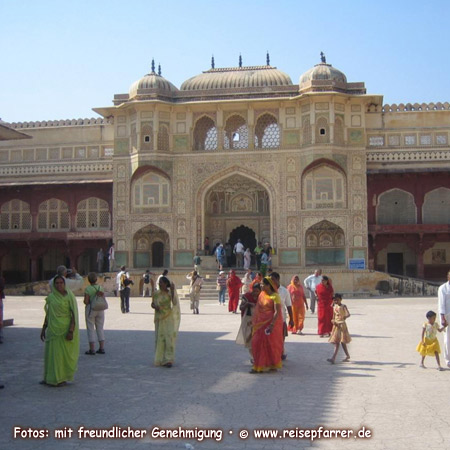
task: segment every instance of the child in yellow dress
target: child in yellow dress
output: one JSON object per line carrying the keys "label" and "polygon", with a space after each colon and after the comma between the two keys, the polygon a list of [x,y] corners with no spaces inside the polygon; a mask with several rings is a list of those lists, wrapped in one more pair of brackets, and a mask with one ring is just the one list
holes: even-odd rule
{"label": "child in yellow dress", "polygon": [[440,364],[440,357],[439,359],[440,347],[439,342],[437,338],[437,332],[441,332],[445,327],[440,328],[436,322],[436,313],[432,311],[428,311],[426,315],[428,321],[423,324],[422,334],[422,338],[416,349],[422,356],[420,367],[425,369],[424,361],[426,356],[431,356],[435,355],[437,362],[438,366],[438,370],[443,370]]}
{"label": "child in yellow dress", "polygon": [[335,359],[339,350],[339,346],[341,345],[347,358],[343,358],[343,362],[347,362],[351,359],[346,345],[352,341],[345,321],[350,315],[346,305],[342,304],[342,295],[337,293],[333,297],[334,302],[333,309],[333,321],[332,319],[333,326],[329,342],[335,345],[335,350],[332,358],[326,360],[332,364],[335,364]]}

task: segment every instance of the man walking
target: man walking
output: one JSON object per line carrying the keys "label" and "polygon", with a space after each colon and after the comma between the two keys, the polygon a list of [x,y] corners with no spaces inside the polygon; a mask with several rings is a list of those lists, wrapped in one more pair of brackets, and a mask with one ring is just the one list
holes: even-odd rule
{"label": "man walking", "polygon": [[447,282],[440,286],[438,290],[438,312],[440,316],[441,320],[441,326],[446,327],[444,331],[444,356],[446,361],[447,367],[450,367],[450,332],[449,328],[450,320],[450,269],[447,274]]}
{"label": "man walking", "polygon": [[236,267],[238,268],[242,268],[243,266],[243,257],[245,249],[243,244],[242,244],[240,239],[238,239],[238,240],[234,247],[234,253],[236,256]]}
{"label": "man walking", "polygon": [[317,286],[321,283],[322,279],[322,270],[320,269],[316,269],[314,273],[306,278],[304,281],[304,285],[307,290],[309,291],[310,297],[310,307],[311,313],[315,313],[316,297],[315,291]]}

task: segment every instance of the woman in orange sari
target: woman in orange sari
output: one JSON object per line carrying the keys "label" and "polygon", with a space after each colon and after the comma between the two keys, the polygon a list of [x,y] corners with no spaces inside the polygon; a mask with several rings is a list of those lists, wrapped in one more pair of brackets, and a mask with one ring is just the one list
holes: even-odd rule
{"label": "woman in orange sari", "polygon": [[281,301],[276,287],[271,278],[267,277],[263,279],[263,290],[259,296],[252,317],[253,328],[252,333],[252,353],[254,361],[253,367],[250,373],[260,373],[278,369],[282,367],[283,337],[283,324],[281,308]]}
{"label": "woman in orange sari", "polygon": [[287,288],[290,294],[292,302],[292,312],[294,324],[292,327],[288,325],[288,330],[293,334],[303,335],[302,330],[304,326],[305,312],[308,308],[307,302],[302,285],[298,276],[296,274],[292,279],[290,284]]}
{"label": "woman in orange sari", "polygon": [[255,277],[252,282],[251,282],[249,287],[249,291],[252,292],[254,284],[262,284],[263,277],[261,273],[262,272],[256,272]]}
{"label": "woman in orange sari", "polygon": [[229,312],[236,313],[239,301],[240,291],[242,284],[240,278],[236,276],[235,270],[230,270],[229,274],[226,285],[227,284],[229,299]]}

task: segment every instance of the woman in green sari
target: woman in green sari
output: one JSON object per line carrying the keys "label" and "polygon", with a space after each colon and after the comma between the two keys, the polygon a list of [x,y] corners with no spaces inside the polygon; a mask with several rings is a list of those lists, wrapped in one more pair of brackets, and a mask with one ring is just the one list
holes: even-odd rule
{"label": "woman in green sari", "polygon": [[154,362],[156,366],[172,367],[174,361],[175,347],[180,320],[180,310],[179,301],[176,293],[174,284],[170,282],[168,278],[163,276],[159,280],[159,290],[155,291],[153,280],[151,280],[152,286],[152,308],[155,309],[154,321],[155,325],[155,357]]}
{"label": "woman in green sari", "polygon": [[45,310],[46,314],[41,333],[41,340],[45,342],[44,374],[44,378],[41,384],[45,384],[53,386],[61,386],[65,385],[67,381],[72,381],[77,368],[79,352],[79,339],[78,312],[76,299],[74,295],[65,285],[65,279],[61,276],[56,276],[53,280],[52,292],[46,299]]}

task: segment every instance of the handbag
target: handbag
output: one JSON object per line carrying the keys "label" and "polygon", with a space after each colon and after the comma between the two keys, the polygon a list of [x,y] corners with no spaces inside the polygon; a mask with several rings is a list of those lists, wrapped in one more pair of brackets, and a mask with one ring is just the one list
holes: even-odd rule
{"label": "handbag", "polygon": [[90,302],[91,310],[94,311],[102,311],[107,310],[109,306],[105,297],[103,296],[99,296],[98,294],[99,290],[97,290],[97,292],[93,298],[91,298]]}

